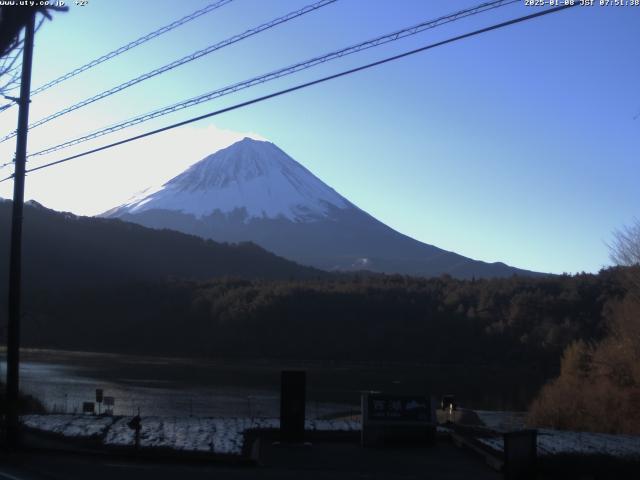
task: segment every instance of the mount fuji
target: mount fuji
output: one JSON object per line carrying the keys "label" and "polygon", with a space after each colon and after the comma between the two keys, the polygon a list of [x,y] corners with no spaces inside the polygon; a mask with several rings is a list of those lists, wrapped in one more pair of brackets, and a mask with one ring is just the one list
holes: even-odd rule
{"label": "mount fuji", "polygon": [[144,192],[125,204],[105,212],[102,216],[120,219],[156,229],[171,229],[219,241],[232,242],[251,241],[276,254],[303,264],[327,270],[360,270],[428,276],[447,274],[461,278],[510,276],[514,274],[531,275],[536,273],[511,267],[499,262],[488,263],[471,259],[421,242],[397,232],[357,207],[326,184],[272,143],[246,138],[203,159],[157,189]]}

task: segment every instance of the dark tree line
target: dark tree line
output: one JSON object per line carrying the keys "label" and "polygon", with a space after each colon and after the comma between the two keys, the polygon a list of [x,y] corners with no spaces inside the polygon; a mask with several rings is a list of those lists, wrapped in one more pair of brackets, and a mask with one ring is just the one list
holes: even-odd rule
{"label": "dark tree line", "polygon": [[53,295],[44,289],[30,294],[25,321],[25,341],[29,346],[148,354],[214,357],[265,357],[269,358],[431,362],[436,363],[535,364],[551,372],[557,368],[562,351],[573,341],[600,339],[605,333],[604,315],[611,304],[623,296],[622,269],[614,268],[592,275],[563,276],[482,280],[458,280],[447,277],[429,279],[379,275],[334,276],[319,280],[272,281],[225,278],[205,282],[178,280],[151,282],[127,282],[100,288],[76,288]]}

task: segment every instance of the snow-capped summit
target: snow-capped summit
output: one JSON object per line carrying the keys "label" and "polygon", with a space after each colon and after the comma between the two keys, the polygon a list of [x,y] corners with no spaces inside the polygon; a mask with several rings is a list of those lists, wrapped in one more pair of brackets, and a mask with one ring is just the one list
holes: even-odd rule
{"label": "snow-capped summit", "polygon": [[500,263],[483,263],[421,242],[399,233],[355,206],[272,143],[246,138],[205,158],[154,191],[147,191],[123,205],[105,213],[106,217],[116,217],[152,228],[171,229],[219,241],[230,242],[251,241],[278,255],[300,263],[328,270],[361,270],[431,276],[446,273],[459,277],[511,276],[515,273],[531,274]]}
{"label": "snow-capped summit", "polygon": [[325,217],[331,207],[341,209],[353,205],[305,168],[272,143],[245,138],[240,141],[203,159],[153,192],[146,192],[115,210],[106,213],[110,216],[118,216],[125,213],[134,214],[157,209],[175,211],[201,218],[217,211],[226,214],[244,210],[247,220],[251,218],[284,218],[295,221],[311,220]]}

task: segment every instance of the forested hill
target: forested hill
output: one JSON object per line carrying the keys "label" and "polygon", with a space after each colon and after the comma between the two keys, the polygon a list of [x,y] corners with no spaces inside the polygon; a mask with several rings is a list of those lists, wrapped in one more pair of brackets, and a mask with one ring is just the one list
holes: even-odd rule
{"label": "forested hill", "polygon": [[[34,203],[25,205],[24,215],[23,272],[25,296],[35,289],[61,290],[103,286],[130,281],[154,281],[172,277],[203,280],[223,276],[236,276],[255,279],[302,279],[327,275],[322,272],[278,257],[251,243],[235,244],[224,244],[168,230],[155,230],[113,219],[83,217],[47,209]],[[0,201],[0,274],[0,287],[6,292],[11,210],[11,201]]]}
{"label": "forested hill", "polygon": [[259,281],[220,279],[206,282],[178,281],[132,284],[127,283],[107,289],[80,289],[74,298],[43,296],[29,311],[23,324],[25,346],[172,356],[265,358],[280,359],[415,362],[459,364],[525,365],[554,372],[567,345],[578,339],[595,340],[605,334],[608,311],[624,294],[620,272],[612,268],[597,275],[560,276],[543,278],[519,278],[467,281],[443,277],[428,279],[395,276],[365,275],[298,281]]}
{"label": "forested hill", "polygon": [[[445,275],[431,279],[371,274],[336,275],[300,266],[273,255],[252,244],[226,245],[171,231],[157,231],[116,220],[79,217],[31,205],[25,208],[23,346],[181,356],[390,361],[471,364],[475,363],[545,365],[556,368],[563,350],[576,339],[596,340],[606,332],[608,312],[625,294],[623,269],[611,269],[593,274],[472,280],[457,280]],[[0,272],[7,272],[10,202],[0,202]],[[6,276],[1,275],[0,309],[6,313]]]}

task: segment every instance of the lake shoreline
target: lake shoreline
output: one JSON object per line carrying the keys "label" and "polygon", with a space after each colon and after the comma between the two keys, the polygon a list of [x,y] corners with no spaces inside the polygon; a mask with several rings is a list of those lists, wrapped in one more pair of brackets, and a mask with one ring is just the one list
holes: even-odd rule
{"label": "lake shoreline", "polygon": [[[106,351],[90,351],[70,350],[51,348],[37,348],[25,347],[20,349],[21,357],[31,361],[48,360],[60,356],[75,356],[87,359],[95,358],[100,359],[113,358],[137,361],[162,361],[176,363],[192,364],[196,362],[204,364],[216,364],[220,363],[258,365],[309,366],[376,367],[392,367],[457,368],[469,368],[470,364],[463,362],[456,363],[446,362],[437,363],[417,361],[363,360],[344,360],[261,357],[249,357],[245,356],[231,357],[198,357],[143,354],[135,354]],[[559,373],[559,364],[550,371],[546,371],[536,362],[506,366],[493,363],[479,363],[475,362],[471,365],[475,368],[518,371],[527,370],[547,374],[550,380]],[[0,356],[4,356],[6,352],[6,345],[0,345]]]}
{"label": "lake shoreline", "polygon": [[[281,371],[286,370],[303,370],[307,372],[307,399],[319,416],[329,414],[334,410],[350,410],[359,406],[361,392],[374,390],[394,394],[433,394],[438,402],[443,394],[455,394],[459,406],[482,410],[524,411],[540,389],[550,378],[538,370],[513,366],[453,365],[438,365],[421,363],[288,361],[269,359],[205,359],[162,357],[41,349],[24,349],[21,356],[22,386],[25,392],[41,398],[48,408],[61,412],[71,412],[81,407],[83,401],[91,401],[95,388],[102,388],[117,396],[121,409],[124,401],[127,406],[122,412],[127,414],[139,407],[153,414],[187,414],[192,411],[208,415],[238,415],[257,409],[270,414],[277,412]],[[4,370],[4,359],[0,360],[0,368]]]}

